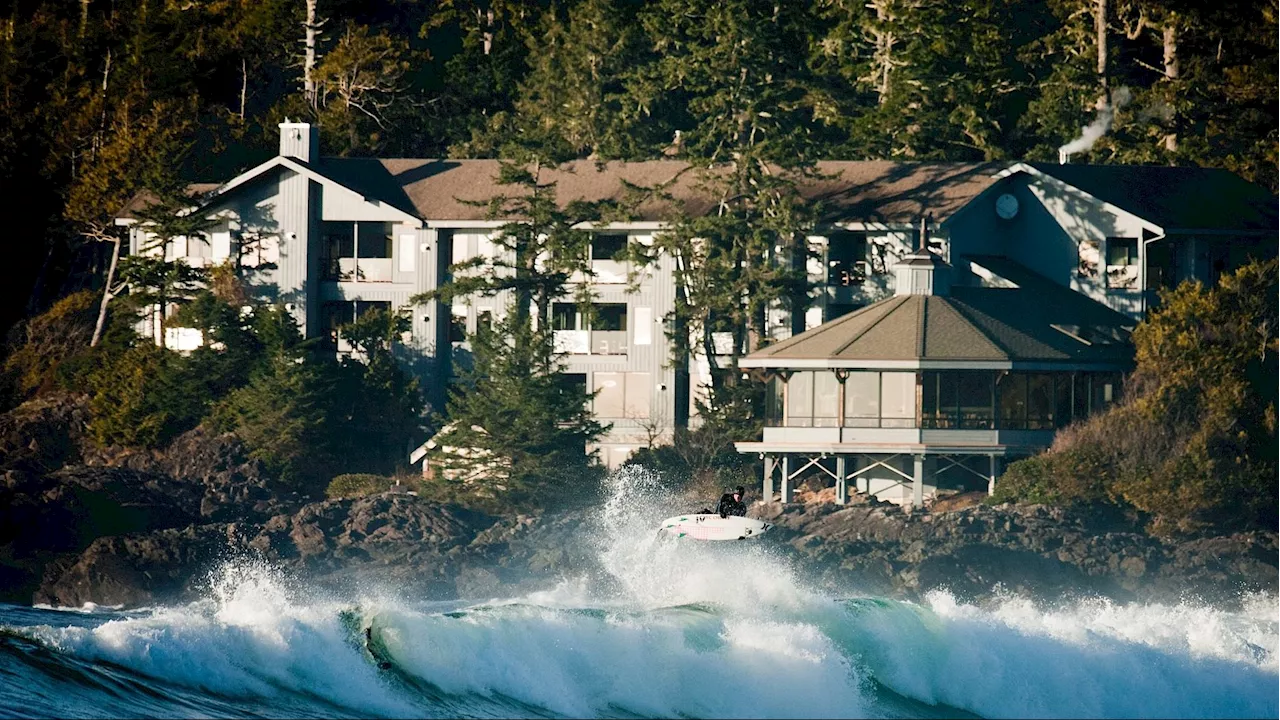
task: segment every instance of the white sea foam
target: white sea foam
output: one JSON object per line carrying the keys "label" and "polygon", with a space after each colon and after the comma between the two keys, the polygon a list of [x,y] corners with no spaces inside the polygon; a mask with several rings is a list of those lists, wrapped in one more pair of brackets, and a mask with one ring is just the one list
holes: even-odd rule
{"label": "white sea foam", "polygon": [[[803,717],[930,714],[936,703],[989,717],[1235,717],[1277,716],[1278,637],[1276,597],[1253,597],[1237,612],[1190,601],[1169,605],[1076,601],[1051,608],[1013,595],[986,606],[967,605],[940,591],[918,604],[871,598],[837,598],[805,586],[769,542],[705,543],[656,536],[658,521],[680,511],[653,476],[634,470],[614,475],[615,495],[579,536],[592,539],[604,576],[569,577],[552,590],[494,601],[427,603],[386,591],[357,598],[333,598],[287,582],[269,568],[251,563],[228,564],[211,584],[207,599],[185,606],[104,616],[93,628],[56,622],[19,631],[83,659],[108,661],[173,684],[239,699],[245,707],[292,714],[289,699],[312,698],[341,714],[502,716],[540,714],[571,716]],[[360,630],[372,624],[393,671],[381,672],[364,648]]]}

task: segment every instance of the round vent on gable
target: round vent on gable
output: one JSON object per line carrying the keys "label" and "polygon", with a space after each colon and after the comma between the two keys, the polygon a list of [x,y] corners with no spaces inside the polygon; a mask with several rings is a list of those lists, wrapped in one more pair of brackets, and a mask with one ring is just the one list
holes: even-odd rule
{"label": "round vent on gable", "polygon": [[997,197],[995,204],[996,214],[1002,219],[1009,220],[1017,215],[1019,208],[1019,203],[1016,197],[1009,193],[1004,193]]}

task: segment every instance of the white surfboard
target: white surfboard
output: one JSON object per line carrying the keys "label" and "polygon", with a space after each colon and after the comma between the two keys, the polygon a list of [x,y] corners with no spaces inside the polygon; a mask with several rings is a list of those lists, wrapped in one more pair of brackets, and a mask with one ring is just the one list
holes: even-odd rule
{"label": "white surfboard", "polygon": [[662,522],[660,529],[678,537],[687,537],[700,540],[738,540],[756,537],[771,528],[772,524],[746,517],[734,516],[723,518],[717,514],[689,514],[668,518]]}

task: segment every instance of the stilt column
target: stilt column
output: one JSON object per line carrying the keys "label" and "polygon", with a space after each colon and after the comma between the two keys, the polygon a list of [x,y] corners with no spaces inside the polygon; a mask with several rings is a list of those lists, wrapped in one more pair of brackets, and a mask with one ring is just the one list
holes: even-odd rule
{"label": "stilt column", "polygon": [[918,509],[923,507],[924,473],[925,455],[913,455],[914,465],[912,492],[912,506]]}
{"label": "stilt column", "polygon": [[847,504],[848,500],[847,473],[847,465],[845,456],[839,454],[836,458],[836,503],[842,505]]}
{"label": "stilt column", "polygon": [[762,490],[762,500],[765,502],[772,502],[774,490],[773,478],[776,462],[771,456],[765,456],[764,461],[763,481]]}
{"label": "stilt column", "polygon": [[792,464],[790,455],[783,455],[782,460],[781,499],[781,503],[791,503],[793,499],[792,487],[791,480]]}
{"label": "stilt column", "polygon": [[997,474],[997,457],[994,453],[989,456],[988,494],[989,496],[994,493]]}

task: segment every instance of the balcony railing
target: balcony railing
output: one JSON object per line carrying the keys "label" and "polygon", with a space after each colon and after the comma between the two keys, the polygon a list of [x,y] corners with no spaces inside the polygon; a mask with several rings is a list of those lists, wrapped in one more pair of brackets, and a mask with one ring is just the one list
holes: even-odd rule
{"label": "balcony railing", "polygon": [[598,331],[576,330],[561,330],[554,333],[555,348],[559,352],[570,354],[593,355],[626,355],[628,351],[628,340],[626,331]]}
{"label": "balcony railing", "polygon": [[326,260],[324,279],[333,281],[348,282],[393,282],[393,260],[389,258],[349,258],[331,258]]}

